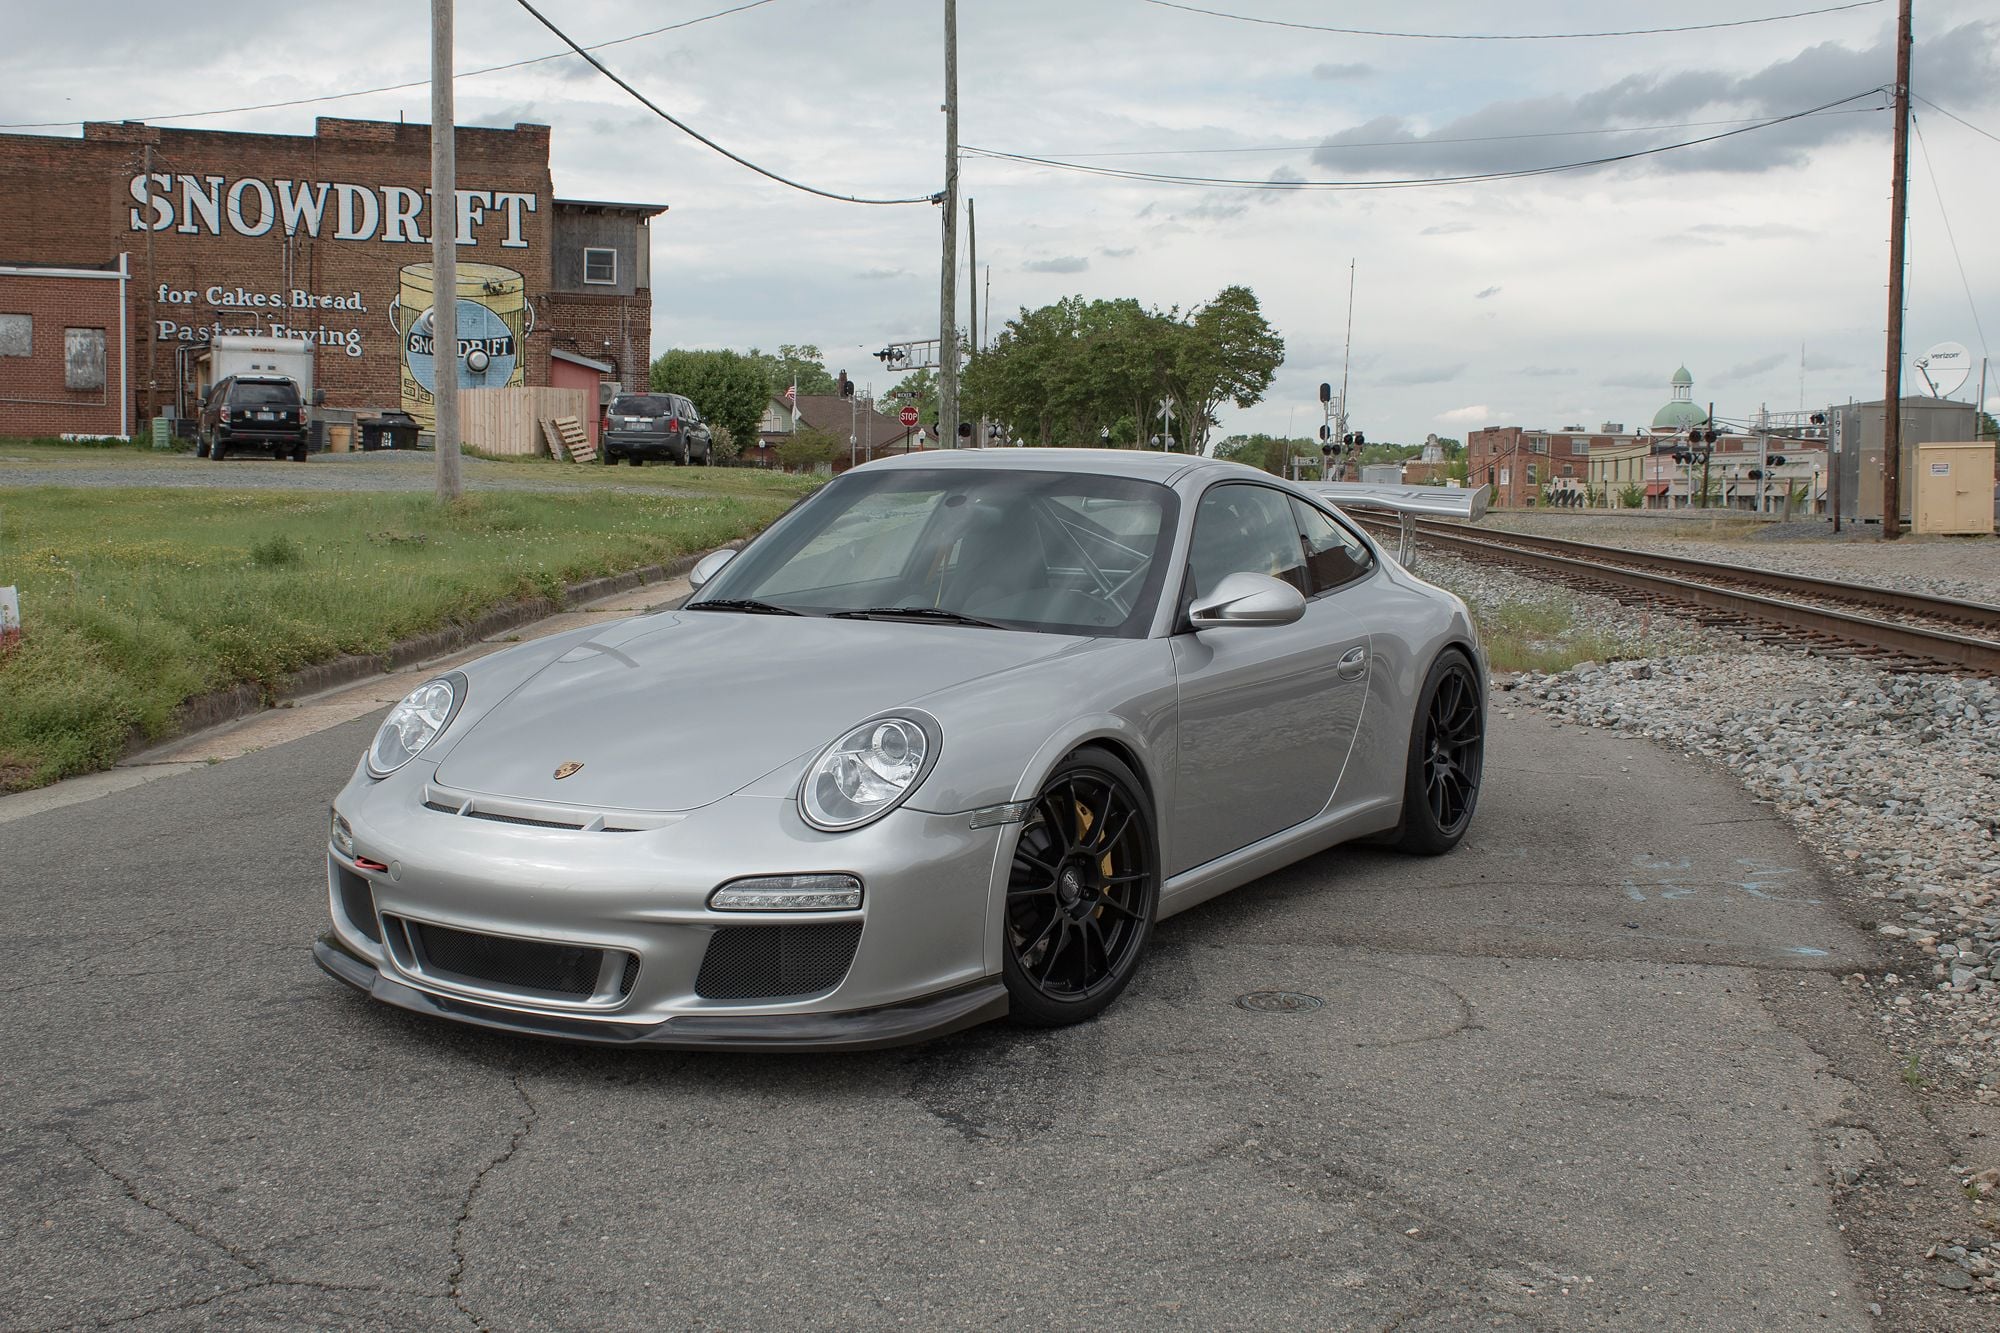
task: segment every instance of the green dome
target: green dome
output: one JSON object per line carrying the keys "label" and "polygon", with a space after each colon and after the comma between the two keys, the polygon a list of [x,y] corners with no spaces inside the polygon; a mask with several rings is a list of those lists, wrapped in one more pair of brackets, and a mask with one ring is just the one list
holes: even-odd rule
{"label": "green dome", "polygon": [[1663,406],[1655,415],[1652,425],[1654,430],[1677,431],[1707,423],[1706,412],[1689,400],[1674,400]]}
{"label": "green dome", "polygon": [[1692,386],[1694,380],[1687,368],[1683,365],[1672,375],[1671,384],[1677,386]]}

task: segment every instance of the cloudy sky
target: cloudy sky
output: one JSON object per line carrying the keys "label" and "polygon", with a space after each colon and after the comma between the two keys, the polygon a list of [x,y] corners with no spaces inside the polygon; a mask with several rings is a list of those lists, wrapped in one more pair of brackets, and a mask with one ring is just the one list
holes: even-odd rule
{"label": "cloudy sky", "polygon": [[[1210,0],[1200,6],[1271,21],[1239,22],[1147,0],[959,0],[961,141],[972,148],[1133,172],[1264,183],[1399,180],[1533,170],[1701,138],[1852,97],[1833,110],[1693,147],[1584,170],[1408,189],[1292,190],[1135,181],[969,154],[963,169],[997,317],[1071,293],[1188,307],[1232,282],[1251,286],[1288,345],[1288,358],[1264,404],[1224,414],[1223,431],[1307,432],[1317,424],[1316,384],[1341,377],[1350,260],[1355,264],[1351,412],[1373,439],[1415,440],[1481,425],[1647,424],[1682,361],[1723,418],[1881,394],[1891,120],[1875,90],[1893,81],[1893,2],[1782,21],[1674,34],[1567,40],[1434,40],[1315,31],[1300,24],[1440,34],[1552,34],[1709,23],[1822,8],[1840,0],[1523,0],[1517,4]],[[886,388],[871,352],[889,340],[936,335],[938,210],[830,203],[756,177],[667,126],[573,56],[458,81],[462,123],[548,122],[559,194],[670,203],[654,237],[655,347],[819,343],[833,368]],[[599,57],[679,119],[772,170],[838,193],[893,197],[931,194],[942,185],[942,3],[930,0],[540,0],[543,11],[583,44],[604,42],[743,5],[740,11],[605,48]],[[427,119],[423,87],[245,113],[177,120],[181,113],[345,92],[426,78],[429,32],[418,0],[347,0],[337,7],[247,0],[79,0],[14,16],[0,67],[0,123],[136,118],[195,127],[310,133],[315,114]],[[2000,71],[2000,2],[1919,0],[1912,89],[1977,130],[1920,102],[1912,156],[1908,344],[1913,354],[1947,338],[1986,352],[1974,313],[2000,334]],[[563,49],[515,0],[458,0],[458,67],[468,71]]]}

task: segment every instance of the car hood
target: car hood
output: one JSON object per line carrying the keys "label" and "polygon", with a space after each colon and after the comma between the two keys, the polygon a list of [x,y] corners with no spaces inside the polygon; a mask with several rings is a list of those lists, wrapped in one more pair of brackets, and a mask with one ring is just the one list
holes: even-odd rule
{"label": "car hood", "polygon": [[[617,623],[566,650],[477,719],[451,746],[437,769],[437,782],[459,791],[604,809],[675,811],[697,808],[736,792],[786,762],[817,750],[870,715],[1076,647],[1078,640],[1063,636],[955,626],[714,612],[676,612]],[[554,774],[568,764],[582,765],[564,779]]]}

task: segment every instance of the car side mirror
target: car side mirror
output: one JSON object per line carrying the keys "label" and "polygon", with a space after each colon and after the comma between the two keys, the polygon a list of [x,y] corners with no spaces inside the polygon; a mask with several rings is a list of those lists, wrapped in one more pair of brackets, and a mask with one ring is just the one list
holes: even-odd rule
{"label": "car side mirror", "polygon": [[1190,621],[1197,630],[1218,627],[1292,624],[1301,619],[1305,610],[1305,597],[1296,587],[1269,575],[1238,571],[1224,576],[1210,594],[1195,601],[1189,611]]}
{"label": "car side mirror", "polygon": [[688,577],[691,589],[698,591],[715,577],[720,571],[738,552],[732,548],[722,548],[706,554],[690,569]]}

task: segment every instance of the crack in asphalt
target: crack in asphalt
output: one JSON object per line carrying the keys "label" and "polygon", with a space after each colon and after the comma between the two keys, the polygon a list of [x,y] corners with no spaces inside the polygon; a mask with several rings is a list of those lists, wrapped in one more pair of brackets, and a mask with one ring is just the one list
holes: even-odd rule
{"label": "crack in asphalt", "polygon": [[182,1232],[221,1252],[228,1260],[249,1272],[255,1279],[186,1300],[165,1302],[121,1315],[54,1325],[58,1328],[112,1328],[157,1315],[199,1309],[229,1297],[267,1289],[296,1288],[329,1293],[362,1293],[428,1300],[443,1298],[380,1285],[331,1283],[318,1280],[280,1277],[263,1261],[249,1255],[227,1239],[209,1233],[200,1224],[144,1191],[138,1181],[108,1164],[99,1153],[66,1131],[63,1137],[80,1157],[114,1183],[126,1200],[163,1219]]}
{"label": "crack in asphalt", "polygon": [[1485,1031],[1484,1026],[1476,1021],[1476,1012],[1472,1001],[1461,991],[1449,983],[1416,971],[1379,964],[1371,964],[1381,970],[1429,983],[1444,991],[1454,999],[1459,1010],[1457,1019],[1440,1032],[1412,1037],[1354,1043],[1357,1049],[1382,1049],[1447,1040],[1468,1032]]}
{"label": "crack in asphalt", "polygon": [[471,1310],[463,1297],[462,1280],[468,1260],[463,1234],[474,1204],[488,1176],[515,1156],[523,1146],[539,1117],[539,1110],[523,1086],[519,1072],[508,1077],[525,1110],[505,1149],[478,1169],[465,1192],[450,1230],[450,1249],[454,1262],[449,1277],[449,1298],[456,1310],[480,1330],[491,1327]]}

